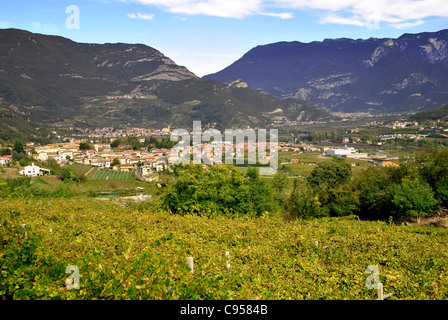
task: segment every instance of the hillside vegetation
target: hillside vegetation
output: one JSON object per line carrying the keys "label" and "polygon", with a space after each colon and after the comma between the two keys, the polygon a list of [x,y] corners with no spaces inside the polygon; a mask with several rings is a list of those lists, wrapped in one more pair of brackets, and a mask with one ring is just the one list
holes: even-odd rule
{"label": "hillside vegetation", "polygon": [[448,104],[444,105],[435,109],[419,112],[410,117],[412,118],[410,119],[421,122],[433,120],[431,121],[447,121],[448,119]]}
{"label": "hillside vegetation", "polygon": [[291,120],[299,119],[303,121],[314,120],[326,121],[337,118],[303,100],[290,99],[285,100],[237,84],[229,85],[219,82],[200,79],[184,67],[176,65],[173,61],[154,48],[139,44],[98,44],[78,43],[62,37],[38,34],[16,29],[5,29],[0,31],[0,140],[11,141],[18,138],[31,141],[45,141],[55,136],[50,133],[56,128],[65,128],[73,126],[96,128],[127,125],[160,128],[167,127],[190,128],[194,120],[201,120],[204,124],[212,124],[219,129],[237,127],[266,125],[272,122],[271,112],[282,108],[282,115]]}
{"label": "hillside vegetation", "polygon": [[[183,215],[174,215],[163,211],[137,210],[86,198],[60,199],[9,200],[1,202],[0,217],[2,222],[0,236],[0,294],[1,298],[28,299],[362,299],[372,300],[377,298],[376,290],[366,288],[366,281],[370,274],[365,271],[370,264],[378,266],[385,293],[393,292],[391,299],[448,299],[448,253],[446,249],[448,229],[390,225],[385,222],[354,221],[352,217],[285,221],[277,214],[266,214],[256,217],[248,215],[239,217]],[[67,277],[66,268],[71,265],[79,267],[80,289],[67,289],[65,283]],[[194,274],[190,274],[186,261],[187,257],[194,257]],[[226,269],[226,260],[231,265]]]}

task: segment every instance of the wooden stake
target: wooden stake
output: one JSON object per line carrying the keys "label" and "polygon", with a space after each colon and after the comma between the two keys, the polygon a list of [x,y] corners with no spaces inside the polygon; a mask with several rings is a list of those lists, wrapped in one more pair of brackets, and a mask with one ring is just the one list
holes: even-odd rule
{"label": "wooden stake", "polygon": [[[27,233],[28,232],[24,231],[24,238],[27,239]],[[21,224],[22,227],[25,231],[25,228],[26,224]]]}
{"label": "wooden stake", "polygon": [[383,285],[384,284],[380,283],[378,285],[378,300],[384,300],[383,291]]}
{"label": "wooden stake", "polygon": [[[226,262],[226,268],[229,269],[230,267],[230,265],[227,259]],[[229,256],[229,251],[226,251],[225,254],[226,257]]]}
{"label": "wooden stake", "polygon": [[190,272],[193,273],[194,273],[194,266],[193,257],[188,257],[187,260],[187,264],[190,269]]}
{"label": "wooden stake", "polygon": [[383,290],[383,285],[384,284],[380,283],[378,285],[378,299],[376,300],[383,300],[387,299],[392,296],[393,293],[391,293],[384,295]]}

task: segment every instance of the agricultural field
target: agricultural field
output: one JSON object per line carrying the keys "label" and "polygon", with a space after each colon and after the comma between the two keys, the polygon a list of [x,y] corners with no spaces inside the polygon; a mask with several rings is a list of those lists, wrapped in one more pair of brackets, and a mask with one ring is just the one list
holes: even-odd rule
{"label": "agricultural field", "polygon": [[[38,180],[42,182],[47,185],[54,186],[56,186],[64,182],[57,178],[57,176],[53,175],[49,175],[47,176],[41,176],[34,178],[36,181]],[[41,184],[40,182],[39,184]]]}
{"label": "agricultural field", "polygon": [[89,177],[89,180],[93,181],[104,180],[129,180],[136,179],[137,177],[134,172],[128,171],[115,171],[108,169],[103,169],[101,170],[96,170],[93,174],[93,175]]}
{"label": "agricultural field", "polygon": [[[328,161],[332,161],[332,157],[325,156],[320,153],[302,153],[298,154],[289,152],[285,154],[279,152],[279,159],[281,159],[281,165],[284,164],[287,169],[289,169],[291,176],[297,176],[306,177],[312,172],[316,165],[322,162]],[[351,164],[354,175],[355,174],[373,165],[365,161],[358,160],[354,159],[346,159],[347,163]],[[290,159],[298,159],[298,163],[290,163]]]}
{"label": "agricultural field", "polygon": [[[25,299],[228,299],[344,300],[373,300],[377,298],[377,291],[367,287],[371,274],[365,271],[368,266],[378,266],[379,279],[384,286],[384,293],[393,293],[390,300],[411,300],[415,299],[448,300],[448,230],[443,228],[397,225],[386,222],[357,220],[354,216],[287,221],[275,212],[257,217],[249,215],[229,217],[224,215],[211,216],[177,215],[158,210],[138,210],[88,198],[60,198],[56,199],[9,199],[0,203],[1,232],[0,241],[3,257],[0,276],[0,296],[4,298]],[[67,290],[65,269],[74,265],[79,271],[79,289]],[[194,270],[191,274],[186,262],[186,257],[194,257]],[[19,254],[24,259],[8,259]]]}
{"label": "agricultural field", "polygon": [[77,175],[81,176],[86,175],[90,170],[95,169],[95,168],[89,165],[82,164],[78,163],[74,163],[69,166]]}
{"label": "agricultural field", "polygon": [[14,167],[0,166],[0,179],[9,178],[14,178],[18,176],[18,173],[21,169],[21,167],[17,166],[18,167]]}
{"label": "agricultural field", "polygon": [[139,181],[134,179],[132,180],[90,180],[85,183],[86,186],[88,186],[92,187],[96,189],[105,189],[109,190],[113,189],[113,190],[117,189],[118,190],[131,189],[139,187],[143,187],[147,186],[148,182]]}

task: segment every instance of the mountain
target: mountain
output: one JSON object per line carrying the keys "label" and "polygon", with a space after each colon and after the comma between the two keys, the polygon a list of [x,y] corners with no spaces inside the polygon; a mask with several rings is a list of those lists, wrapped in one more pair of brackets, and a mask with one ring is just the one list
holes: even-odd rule
{"label": "mountain", "polygon": [[[128,125],[150,125],[156,127],[169,126],[190,128],[193,120],[203,120],[205,125],[215,123],[218,128],[246,125],[266,125],[271,123],[273,114],[289,120],[316,120],[323,121],[335,118],[331,114],[313,106],[307,102],[294,99],[283,100],[267,93],[248,88],[247,84],[240,80],[227,84],[217,81],[200,79],[186,68],[178,65],[154,48],[140,44],[98,44],[78,43],[62,37],[38,34],[16,29],[2,29],[0,33],[0,127],[0,138],[5,139],[21,132],[13,123],[20,123],[20,128],[31,128],[42,125],[61,128],[74,125],[94,127]],[[13,116],[17,119],[13,122],[7,121]]]}
{"label": "mountain", "polygon": [[413,112],[437,107],[448,102],[448,29],[437,32],[428,32],[416,34],[405,34],[397,39],[375,38],[354,40],[345,38],[324,40],[307,43],[295,42],[282,42],[255,47],[234,63],[221,71],[203,78],[227,82],[239,78],[244,79],[251,88],[262,90],[282,98],[296,98],[306,100],[317,106],[333,111],[353,112],[358,111],[385,112]]}
{"label": "mountain", "polygon": [[423,111],[417,113],[411,116],[410,119],[413,120],[420,122],[431,121],[437,121],[439,120],[444,121],[448,121],[448,104],[447,104],[435,109]]}

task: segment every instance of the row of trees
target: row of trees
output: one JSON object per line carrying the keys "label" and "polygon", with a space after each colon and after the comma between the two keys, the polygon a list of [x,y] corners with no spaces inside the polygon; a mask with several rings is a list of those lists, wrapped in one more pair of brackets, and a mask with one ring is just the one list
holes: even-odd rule
{"label": "row of trees", "polygon": [[357,175],[353,176],[350,165],[342,159],[335,158],[330,162],[320,163],[305,181],[296,181],[294,188],[286,203],[286,208],[296,217],[342,216],[355,214],[365,219],[386,219],[391,216],[398,217],[405,216],[422,217],[439,208],[448,206],[448,150],[443,151],[434,151],[419,154],[415,159],[402,160],[399,167],[371,167]]}
{"label": "row of trees", "polygon": [[448,206],[448,151],[444,150],[419,154],[415,159],[402,160],[399,167],[371,167],[353,176],[352,167],[342,158],[333,158],[333,160],[319,163],[306,179],[295,179],[292,190],[287,188],[287,174],[285,170],[279,170],[270,182],[259,176],[256,168],[249,168],[244,175],[237,167],[225,165],[212,167],[205,171],[200,165],[190,165],[178,167],[174,171],[176,178],[163,196],[162,207],[176,213],[194,212],[201,215],[208,212],[225,213],[253,213],[260,214],[265,211],[272,212],[289,212],[293,218],[307,218],[329,216],[343,216],[355,214],[364,219],[387,219],[391,216],[396,217],[407,216],[422,217],[439,208]]}
{"label": "row of trees", "polygon": [[256,168],[249,168],[244,175],[238,167],[228,165],[214,166],[206,170],[200,165],[185,165],[173,171],[176,176],[175,182],[169,186],[168,190],[163,197],[162,207],[174,213],[182,214],[186,213],[203,214],[209,213],[242,214],[253,213],[260,214],[265,211],[276,211],[278,207],[275,201],[270,187],[265,180],[260,178]]}
{"label": "row of trees", "polygon": [[165,138],[159,139],[154,138],[156,137],[151,137],[147,139],[142,143],[140,140],[135,137],[124,138],[115,140],[110,144],[111,148],[116,148],[121,145],[125,145],[129,146],[133,149],[136,150],[141,148],[145,148],[149,150],[153,148],[165,148],[169,149],[173,147],[177,142],[175,141],[171,141],[169,136]]}

